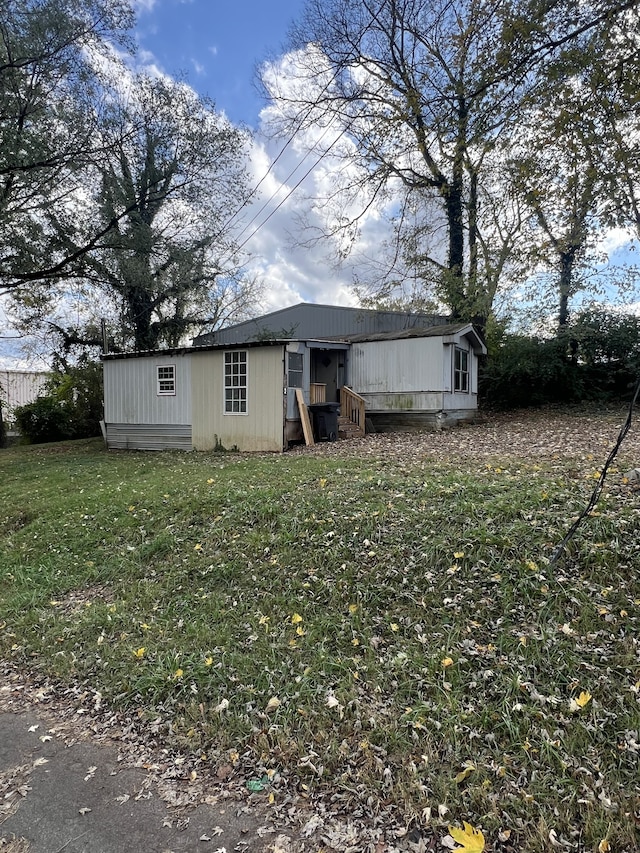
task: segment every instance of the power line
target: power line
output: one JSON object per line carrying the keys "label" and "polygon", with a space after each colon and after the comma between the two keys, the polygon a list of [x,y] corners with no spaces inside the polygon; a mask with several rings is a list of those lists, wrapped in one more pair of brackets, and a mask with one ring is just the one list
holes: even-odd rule
{"label": "power line", "polygon": [[[341,138],[347,131],[349,127],[345,127],[327,149],[323,152],[306,172],[271,212],[237,248],[237,252],[241,250],[269,220],[290,197],[309,175],[329,153]],[[275,197],[275,195],[269,201]]]}
{"label": "power line", "polygon": [[[330,126],[327,127],[321,136],[314,145],[294,167],[282,181],[280,187],[272,193],[272,194],[263,204],[250,220],[244,227],[237,236],[236,239],[240,239],[244,233],[248,230],[253,223],[277,196],[280,190],[282,185],[287,184],[288,182],[300,168],[304,162],[318,147],[324,137],[330,129]],[[304,177],[306,177],[320,161],[323,155],[314,165],[311,170],[307,171]],[[269,173],[267,173],[260,183],[264,180]],[[279,154],[274,164],[280,156]],[[299,186],[300,181],[295,187]]]}

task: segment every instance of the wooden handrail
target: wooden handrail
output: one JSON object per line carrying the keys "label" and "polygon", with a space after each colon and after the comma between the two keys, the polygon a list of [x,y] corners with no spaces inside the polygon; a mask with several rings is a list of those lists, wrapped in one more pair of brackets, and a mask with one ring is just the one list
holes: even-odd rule
{"label": "wooden handrail", "polygon": [[310,383],[310,405],[326,402],[326,384],[318,383]]}
{"label": "wooden handrail", "polygon": [[340,411],[342,415],[348,417],[350,421],[358,426],[364,435],[365,429],[365,399],[347,386],[342,386],[340,390]]}

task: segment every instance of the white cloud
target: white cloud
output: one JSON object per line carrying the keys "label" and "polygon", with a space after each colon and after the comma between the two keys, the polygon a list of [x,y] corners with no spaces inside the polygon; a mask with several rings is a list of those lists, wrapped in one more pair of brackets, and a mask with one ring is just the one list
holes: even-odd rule
{"label": "white cloud", "polygon": [[609,256],[621,250],[627,250],[635,243],[635,235],[630,228],[623,228],[618,227],[608,229],[601,235],[598,244],[598,250],[604,252]]}
{"label": "white cloud", "polygon": [[133,6],[136,12],[148,13],[152,11],[157,4],[157,0],[133,0]]}

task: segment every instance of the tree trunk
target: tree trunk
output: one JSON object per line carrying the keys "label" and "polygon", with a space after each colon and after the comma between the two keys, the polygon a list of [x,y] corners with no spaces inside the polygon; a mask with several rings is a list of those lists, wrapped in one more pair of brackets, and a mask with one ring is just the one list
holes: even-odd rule
{"label": "tree trunk", "polygon": [[573,246],[559,253],[560,264],[559,289],[559,300],[558,323],[559,332],[565,329],[568,324],[569,318],[569,299],[572,293],[573,287],[573,272],[576,253],[576,247]]}
{"label": "tree trunk", "polygon": [[445,276],[444,295],[451,309],[452,317],[456,319],[464,319],[466,312],[466,293],[464,277],[464,252],[465,244],[463,214],[464,206],[462,170],[461,164],[454,163],[453,180],[442,189],[442,194],[444,198],[448,230],[448,255],[447,270]]}

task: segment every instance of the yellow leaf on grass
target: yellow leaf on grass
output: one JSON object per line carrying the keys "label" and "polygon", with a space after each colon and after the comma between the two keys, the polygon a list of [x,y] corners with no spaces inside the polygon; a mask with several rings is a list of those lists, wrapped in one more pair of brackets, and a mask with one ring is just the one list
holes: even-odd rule
{"label": "yellow leaf on grass", "polygon": [[458,551],[453,553],[455,554],[453,555],[456,560],[458,559],[462,559],[465,555],[466,554],[462,551]]}
{"label": "yellow leaf on grass", "polygon": [[600,841],[598,848],[598,853],[609,853],[611,849],[610,843],[605,839]]}
{"label": "yellow leaf on grass", "polygon": [[576,704],[581,708],[584,708],[589,702],[592,698],[591,694],[587,691],[582,691],[577,699],[575,699]]}
{"label": "yellow leaf on grass", "polygon": [[449,833],[460,846],[455,850],[462,851],[466,853],[483,853],[485,846],[485,840],[483,834],[480,830],[474,828],[467,822],[463,821],[464,830],[449,826]]}
{"label": "yellow leaf on grass", "polygon": [[443,668],[447,668],[453,665],[454,661],[451,657],[446,657],[442,659],[441,664]]}
{"label": "yellow leaf on grass", "polygon": [[140,647],[133,653],[136,658],[140,659],[145,656],[144,655],[146,651],[145,647]]}
{"label": "yellow leaf on grass", "polygon": [[353,604],[350,604],[348,609],[350,614],[353,615],[357,612],[358,608],[358,606],[359,605],[351,603]]}
{"label": "yellow leaf on grass", "polygon": [[299,614],[295,612],[291,618],[291,623],[295,625],[303,621],[303,617]]}
{"label": "yellow leaf on grass", "polygon": [[476,765],[472,762],[466,762],[463,770],[455,776],[455,780],[456,784],[461,784],[465,780],[466,780],[471,773],[476,770]]}

